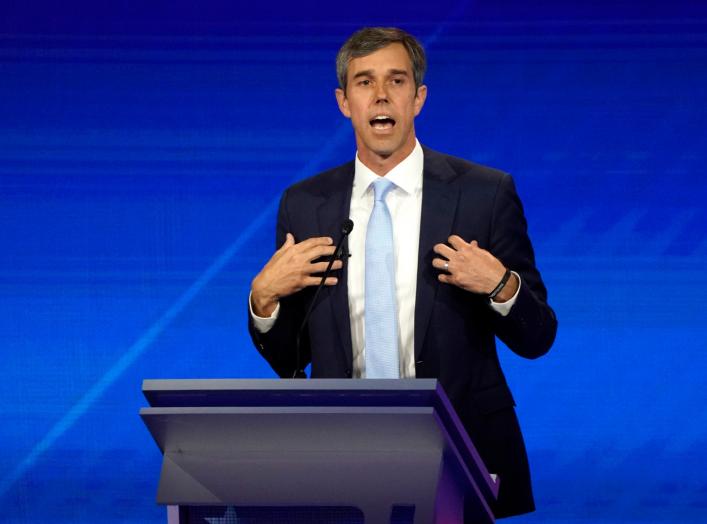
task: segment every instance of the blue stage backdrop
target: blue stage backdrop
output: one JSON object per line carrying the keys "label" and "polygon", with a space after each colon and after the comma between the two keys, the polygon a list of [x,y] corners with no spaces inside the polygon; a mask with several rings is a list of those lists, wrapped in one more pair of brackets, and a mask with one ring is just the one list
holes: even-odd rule
{"label": "blue stage backdrop", "polygon": [[429,52],[428,102],[418,121],[418,136],[425,145],[512,172],[523,199],[537,256],[561,325],[553,351],[538,361],[525,361],[500,348],[527,439],[539,511],[515,522],[707,522],[707,330],[704,318],[707,292],[707,182],[707,10],[701,2],[616,2],[570,7],[571,2],[512,2],[438,0],[421,6],[401,1],[365,4],[313,3],[157,2],[71,3],[40,7],[11,2],[0,7],[0,457],[0,521],[14,523],[164,523],[166,513],[154,503],[161,456],[138,416],[142,378],[273,377],[250,344],[246,330],[246,299],[251,279],[273,251],[275,210],[280,192],[290,183],[352,158],[355,149],[350,125],[335,108],[334,54],[345,38],[361,25],[400,25],[422,38]]}

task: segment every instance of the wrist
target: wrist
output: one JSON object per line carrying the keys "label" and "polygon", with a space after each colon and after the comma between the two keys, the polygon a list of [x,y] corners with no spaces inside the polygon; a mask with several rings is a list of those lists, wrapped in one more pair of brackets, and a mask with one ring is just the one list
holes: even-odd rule
{"label": "wrist", "polygon": [[255,315],[259,317],[266,318],[270,317],[276,308],[279,302],[279,298],[263,289],[258,286],[255,279],[251,287],[251,307]]}
{"label": "wrist", "polygon": [[492,289],[487,293],[487,298],[491,300],[498,301],[497,297],[501,294],[511,277],[511,273],[509,269],[502,267],[502,273],[496,277],[495,282]]}
{"label": "wrist", "polygon": [[253,296],[251,296],[251,305],[253,312],[257,317],[266,318],[271,317],[276,308],[278,304],[278,299],[262,299],[258,300]]}
{"label": "wrist", "polygon": [[506,302],[512,298],[516,293],[518,289],[519,284],[518,277],[514,273],[510,273],[507,282],[503,286],[501,290],[494,296],[490,297],[493,302],[500,303]]}

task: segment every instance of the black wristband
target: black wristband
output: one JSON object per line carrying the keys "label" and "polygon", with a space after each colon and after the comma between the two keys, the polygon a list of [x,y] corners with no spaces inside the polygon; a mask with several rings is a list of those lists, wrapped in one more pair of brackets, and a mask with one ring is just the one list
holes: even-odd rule
{"label": "black wristband", "polygon": [[489,293],[488,298],[492,300],[500,293],[507,283],[510,278],[511,274],[511,270],[507,268],[501,280],[497,286]]}

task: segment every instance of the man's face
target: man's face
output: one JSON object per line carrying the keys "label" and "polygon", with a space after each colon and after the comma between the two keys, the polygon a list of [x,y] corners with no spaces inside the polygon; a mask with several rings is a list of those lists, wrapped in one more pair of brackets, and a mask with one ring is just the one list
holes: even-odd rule
{"label": "man's face", "polygon": [[346,92],[340,89],[335,90],[340,111],[351,119],[355,133],[359,157],[365,163],[392,160],[394,165],[405,158],[415,146],[414,118],[420,113],[426,97],[426,87],[422,86],[416,91],[411,61],[403,44],[393,43],[366,56],[350,60],[348,67],[347,84]]}

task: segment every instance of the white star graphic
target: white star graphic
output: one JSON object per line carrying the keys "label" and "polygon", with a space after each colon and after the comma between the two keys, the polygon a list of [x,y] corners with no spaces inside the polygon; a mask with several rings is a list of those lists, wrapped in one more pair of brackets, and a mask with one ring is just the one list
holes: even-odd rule
{"label": "white star graphic", "polygon": [[204,519],[210,523],[208,524],[238,524],[239,520],[234,507],[229,505],[225,513],[222,517],[214,517],[206,518]]}

